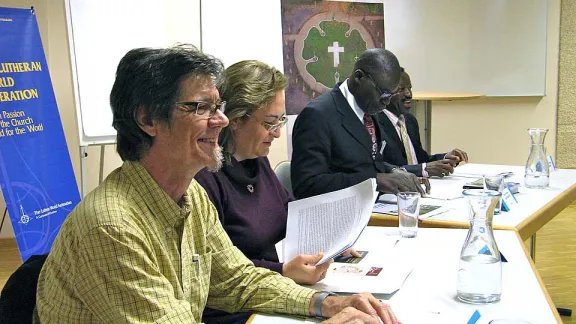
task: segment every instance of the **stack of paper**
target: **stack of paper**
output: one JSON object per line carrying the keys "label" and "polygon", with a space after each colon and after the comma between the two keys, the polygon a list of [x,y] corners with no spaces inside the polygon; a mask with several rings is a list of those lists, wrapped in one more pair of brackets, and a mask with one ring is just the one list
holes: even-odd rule
{"label": "stack of paper", "polygon": [[377,195],[375,179],[369,179],[359,184],[345,189],[291,202],[288,206],[287,232],[284,244],[284,260],[291,260],[299,254],[306,254],[313,255],[323,252],[325,257],[317,264],[321,264],[332,258],[339,255],[345,250],[352,247],[370,220],[373,205]]}
{"label": "stack of paper", "polygon": [[385,247],[376,246],[373,250],[368,252],[367,256],[357,263],[332,263],[325,278],[311,287],[319,290],[346,293],[354,293],[369,292],[375,294],[389,295],[399,290],[406,279],[414,267],[413,263],[407,262],[397,255],[393,250],[383,252],[378,250]]}

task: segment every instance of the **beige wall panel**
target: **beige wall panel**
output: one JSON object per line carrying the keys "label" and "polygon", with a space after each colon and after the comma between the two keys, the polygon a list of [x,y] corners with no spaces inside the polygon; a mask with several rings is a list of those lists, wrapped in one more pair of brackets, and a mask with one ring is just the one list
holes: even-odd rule
{"label": "beige wall panel", "polygon": [[561,24],[560,33],[559,78],[558,111],[557,166],[564,168],[576,168],[576,61],[576,1],[564,0],[562,4]]}

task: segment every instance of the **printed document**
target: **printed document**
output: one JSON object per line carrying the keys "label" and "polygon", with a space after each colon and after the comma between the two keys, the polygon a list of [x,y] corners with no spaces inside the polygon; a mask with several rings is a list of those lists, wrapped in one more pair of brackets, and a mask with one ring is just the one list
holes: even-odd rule
{"label": "printed document", "polygon": [[286,237],[284,241],[284,260],[292,260],[297,254],[307,254],[312,255],[324,252],[324,257],[317,264],[321,264],[340,254],[345,250],[353,246],[370,219],[372,208],[377,197],[376,184],[375,179],[369,179],[361,183],[348,188],[295,201],[288,203],[288,216]]}

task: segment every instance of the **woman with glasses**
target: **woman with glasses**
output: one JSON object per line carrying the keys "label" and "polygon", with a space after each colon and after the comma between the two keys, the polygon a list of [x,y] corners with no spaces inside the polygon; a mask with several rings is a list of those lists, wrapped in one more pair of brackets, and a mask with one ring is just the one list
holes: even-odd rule
{"label": "woman with glasses", "polygon": [[[200,171],[195,178],[206,190],[217,210],[223,226],[233,242],[255,265],[273,270],[302,284],[313,284],[324,278],[329,262],[317,267],[313,265],[321,259],[321,255],[301,255],[285,263],[279,263],[274,245],[285,237],[287,217],[287,204],[294,198],[280,183],[271,167],[267,156],[274,140],[280,137],[282,127],[286,124],[284,90],[288,84],[286,79],[280,71],[259,61],[250,60],[236,63],[226,70],[226,88],[221,91],[221,99],[226,102],[224,114],[229,118],[229,125],[221,131],[219,140],[225,159],[222,169],[216,173],[205,170]],[[233,323],[245,321],[251,315],[246,313],[230,314],[208,308],[204,313],[203,321],[207,323]]]}

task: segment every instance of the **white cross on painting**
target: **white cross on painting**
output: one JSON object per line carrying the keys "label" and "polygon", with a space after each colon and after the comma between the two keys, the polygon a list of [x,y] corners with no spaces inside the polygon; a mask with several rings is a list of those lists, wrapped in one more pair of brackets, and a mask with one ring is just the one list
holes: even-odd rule
{"label": "white cross on painting", "polygon": [[344,47],[340,47],[338,42],[333,42],[333,45],[328,47],[328,52],[329,52],[333,53],[334,57],[334,67],[338,67],[339,63],[339,54],[344,52]]}

